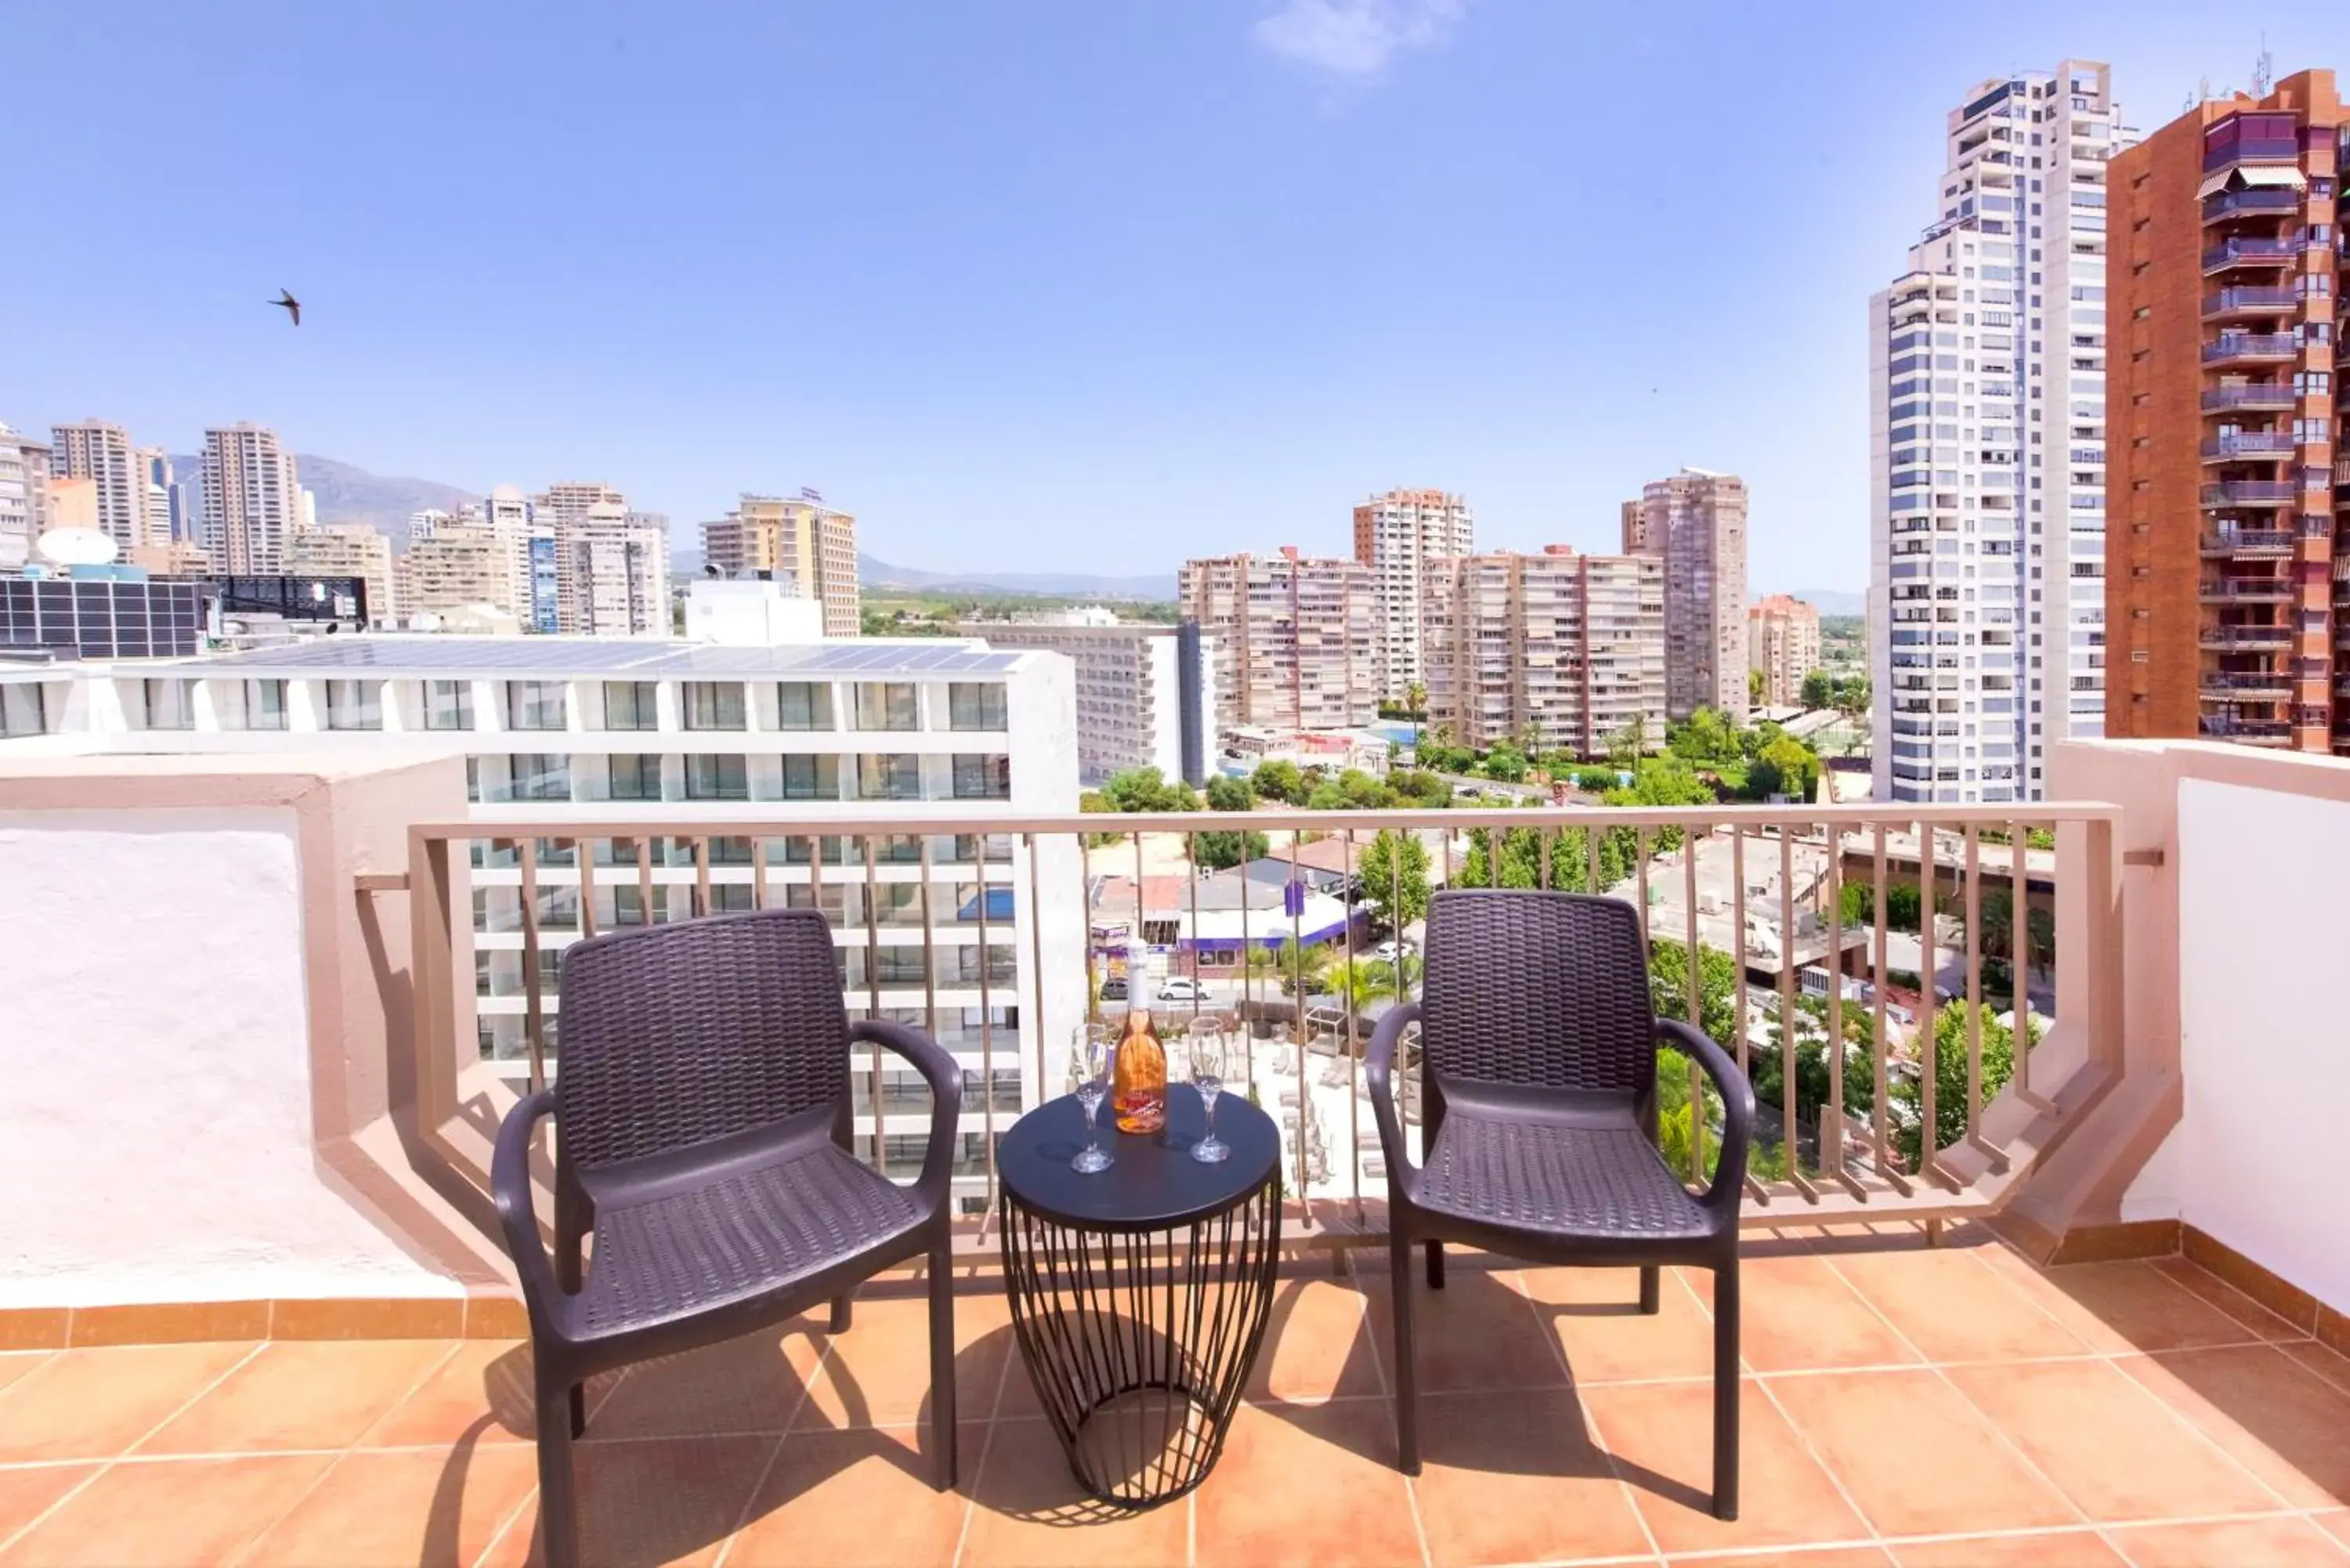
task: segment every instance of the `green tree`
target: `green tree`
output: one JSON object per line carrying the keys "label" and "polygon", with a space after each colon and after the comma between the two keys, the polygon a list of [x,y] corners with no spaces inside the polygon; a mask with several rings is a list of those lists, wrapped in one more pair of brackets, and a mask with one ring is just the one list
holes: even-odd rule
{"label": "green tree", "polygon": [[1189,812],[1200,809],[1198,794],[1181,782],[1167,780],[1156,766],[1145,766],[1116,774],[1102,785],[1100,794],[1110,809],[1120,812]]}
{"label": "green tree", "polygon": [[[1736,1047],[1735,993],[1737,969],[1731,953],[1700,945],[1699,962],[1700,1028],[1735,1056]],[[1649,965],[1653,1010],[1658,1017],[1689,1021],[1687,945],[1662,939],[1652,940]]]}
{"label": "green tree", "polygon": [[1304,804],[1309,792],[1297,765],[1284,759],[1271,759],[1260,763],[1252,776],[1253,794],[1259,797],[1296,805]]}
{"label": "green tree", "polygon": [[1637,714],[1609,737],[1607,746],[1607,760],[1620,772],[1633,772],[1648,752],[1648,735],[1645,714]]}
{"label": "green tree", "polygon": [[1383,829],[1372,838],[1360,857],[1357,868],[1365,899],[1385,929],[1397,933],[1425,916],[1430,897],[1430,859],[1426,846],[1415,834]]}
{"label": "green tree", "polygon": [[1741,755],[1738,732],[1723,714],[1710,707],[1700,707],[1681,723],[1668,730],[1667,751],[1693,763],[1731,759]]}
{"label": "green tree", "polygon": [[1749,792],[1758,798],[1782,794],[1806,802],[1813,797],[1820,774],[1821,763],[1815,753],[1797,740],[1783,735],[1763,748],[1749,774]]}
{"label": "green tree", "polygon": [[1292,939],[1284,937],[1274,955],[1282,990],[1284,995],[1297,996],[1297,983],[1302,975],[1306,994],[1310,995],[1320,990],[1335,956],[1326,944],[1306,944],[1302,947]]}
{"label": "green tree", "polygon": [[[1970,1012],[1964,1001],[1940,1004],[1936,1012],[1934,1034],[1935,1122],[1936,1148],[1948,1148],[1965,1137],[1967,1119]],[[1981,1098],[1986,1105],[2010,1079],[2013,1072],[2014,1041],[2011,1029],[2000,1023],[1987,1005],[1970,1014],[1981,1021]],[[1904,1075],[1893,1083],[1891,1097],[1907,1110],[1896,1140],[1911,1169],[1919,1168],[1923,1112],[1920,1076]]]}
{"label": "green tree", "polygon": [[[1348,1010],[1358,1012],[1370,1002],[1398,999],[1399,985],[1397,965],[1382,960],[1357,957],[1350,961],[1332,962],[1326,971],[1322,982]],[[1402,989],[1406,996],[1419,977],[1419,961],[1408,953],[1403,960]]]}
{"label": "green tree", "polygon": [[1487,776],[1498,781],[1513,783],[1523,781],[1528,770],[1525,755],[1513,745],[1496,745],[1487,753],[1482,768]]}
{"label": "green tree", "polygon": [[1854,721],[1866,712],[1870,705],[1871,691],[1868,678],[1865,675],[1854,675],[1837,683],[1833,693],[1833,704],[1847,721]]}
{"label": "green tree", "polygon": [[1748,682],[1749,702],[1751,706],[1760,706],[1763,702],[1765,683],[1762,670],[1750,667]]}
{"label": "green tree", "polygon": [[1386,782],[1398,805],[1427,809],[1443,809],[1450,806],[1452,796],[1451,788],[1443,778],[1433,773],[1420,769],[1398,769],[1390,772]]}
{"label": "green tree", "polygon": [[1805,675],[1801,687],[1800,701],[1804,707],[1815,710],[1829,707],[1835,700],[1835,691],[1830,676],[1825,670],[1814,670]]}

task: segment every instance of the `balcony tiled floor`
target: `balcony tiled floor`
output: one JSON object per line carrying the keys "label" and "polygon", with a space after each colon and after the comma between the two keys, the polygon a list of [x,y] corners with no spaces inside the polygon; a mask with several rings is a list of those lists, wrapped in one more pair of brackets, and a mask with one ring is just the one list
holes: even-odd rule
{"label": "balcony tiled floor", "polygon": [[[1118,1516],[1082,1502],[1027,1387],[1001,1297],[982,1279],[959,1301],[962,1485],[934,1493],[919,1448],[927,1362],[917,1300],[866,1298],[852,1333],[832,1339],[805,1322],[600,1383],[582,1460],[586,1539],[599,1561],[629,1564],[1465,1564],[1595,1562],[1804,1565],[2133,1564],[2139,1568],[2350,1563],[2350,1364],[2179,1260],[2036,1270],[1994,1241],[1962,1235],[1939,1250],[1898,1231],[1757,1238],[1748,1264],[1743,1515],[1731,1525],[1707,1513],[1709,1280],[1670,1278],[1659,1316],[1634,1314],[1631,1274],[1456,1268],[1445,1293],[1423,1297],[1425,1474],[1409,1482],[1394,1471],[1383,1255],[1362,1254],[1349,1281],[1318,1269],[1283,1279],[1267,1352],[1218,1470],[1193,1498],[1149,1514]],[[506,1343],[370,1342],[188,1345],[0,1355],[0,1565],[524,1563],[532,1557],[534,1484],[525,1348]]]}

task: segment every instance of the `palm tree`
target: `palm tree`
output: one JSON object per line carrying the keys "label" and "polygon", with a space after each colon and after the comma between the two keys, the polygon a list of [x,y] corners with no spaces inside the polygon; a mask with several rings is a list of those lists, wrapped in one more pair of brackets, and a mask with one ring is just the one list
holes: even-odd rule
{"label": "palm tree", "polygon": [[1405,704],[1412,712],[1414,744],[1416,749],[1419,741],[1421,722],[1425,715],[1427,697],[1427,690],[1424,683],[1416,680],[1408,683],[1405,691]]}

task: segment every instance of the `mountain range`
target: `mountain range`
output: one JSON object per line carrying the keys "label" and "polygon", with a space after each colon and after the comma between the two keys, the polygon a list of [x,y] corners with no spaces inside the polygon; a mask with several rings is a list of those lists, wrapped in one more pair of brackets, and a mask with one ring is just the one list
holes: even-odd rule
{"label": "mountain range", "polygon": [[[379,475],[349,463],[313,454],[295,454],[300,483],[314,493],[320,524],[358,523],[371,525],[389,537],[395,551],[406,549],[409,517],[417,511],[431,510],[453,511],[482,497],[459,487],[423,479]],[[176,474],[202,481],[203,464],[201,456],[180,455],[170,458]]]}
{"label": "mountain range", "polygon": [[988,591],[1170,602],[1176,597],[1174,574],[1128,576],[1065,573],[983,572],[934,572],[893,565],[860,552],[858,558],[859,586],[916,589],[943,593],[984,593]]}

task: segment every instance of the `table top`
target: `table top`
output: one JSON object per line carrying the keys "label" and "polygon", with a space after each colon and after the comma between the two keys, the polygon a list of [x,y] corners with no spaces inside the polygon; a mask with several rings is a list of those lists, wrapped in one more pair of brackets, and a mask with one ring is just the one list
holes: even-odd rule
{"label": "table top", "polygon": [[1263,1110],[1228,1091],[1218,1098],[1215,1119],[1217,1135],[1233,1151],[1225,1160],[1211,1164],[1196,1161],[1190,1152],[1204,1135],[1207,1116],[1197,1091],[1189,1083],[1170,1084],[1166,1124],[1157,1135],[1118,1133],[1107,1104],[1099,1112],[1100,1137],[1116,1160],[1107,1170],[1085,1175],[1073,1170],[1071,1160],[1086,1142],[1083,1108],[1074,1096],[1060,1096],[1025,1114],[1003,1134],[998,1146],[997,1172],[1004,1189],[1024,1207],[1047,1219],[1082,1229],[1124,1231],[1167,1229],[1211,1217],[1236,1206],[1271,1179],[1281,1156],[1278,1131]]}

